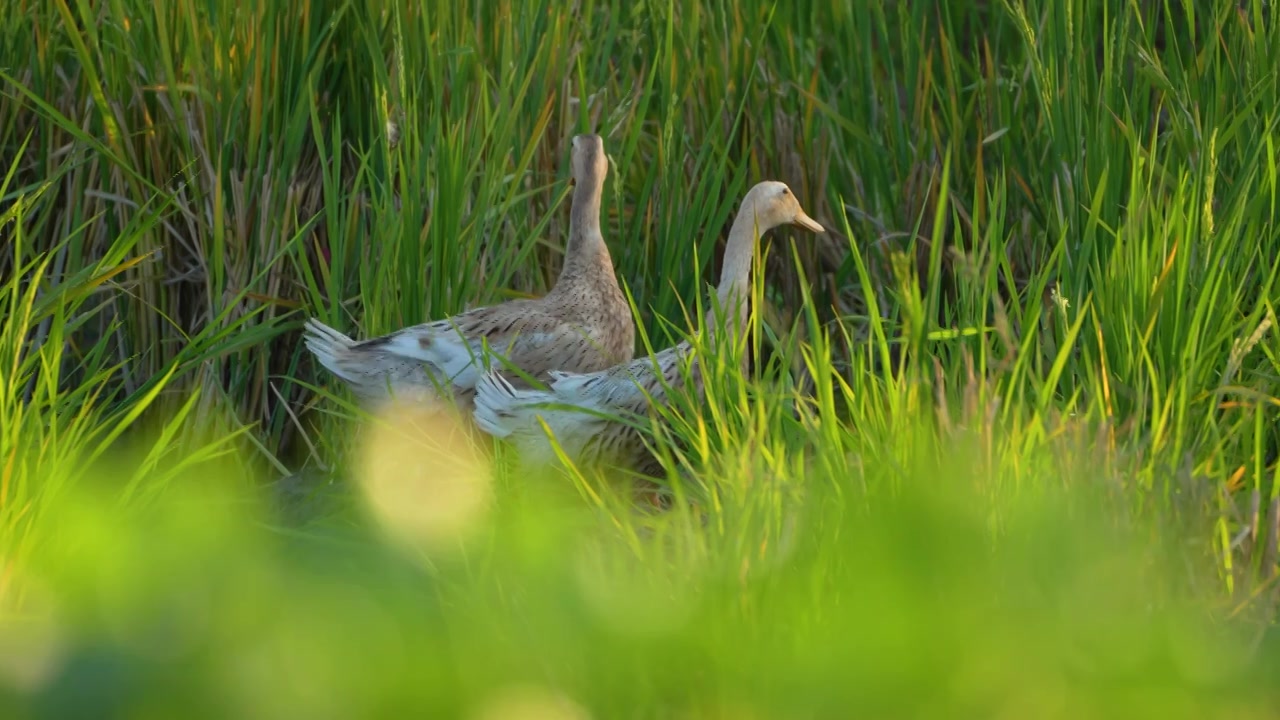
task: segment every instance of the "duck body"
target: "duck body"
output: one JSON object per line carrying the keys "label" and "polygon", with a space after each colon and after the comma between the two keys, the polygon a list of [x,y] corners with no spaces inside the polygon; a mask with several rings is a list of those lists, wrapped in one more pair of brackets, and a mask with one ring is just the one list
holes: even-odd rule
{"label": "duck body", "polygon": [[497,373],[486,374],[477,381],[475,394],[475,422],[485,433],[513,442],[521,451],[525,461],[540,464],[550,462],[556,457],[538,419],[552,430],[559,449],[576,461],[590,463],[605,461],[642,471],[651,471],[653,460],[637,427],[653,404],[667,404],[669,390],[687,384],[695,393],[702,394],[702,376],[690,342],[684,341],[653,355],[592,373],[551,372],[547,390],[518,387]]}

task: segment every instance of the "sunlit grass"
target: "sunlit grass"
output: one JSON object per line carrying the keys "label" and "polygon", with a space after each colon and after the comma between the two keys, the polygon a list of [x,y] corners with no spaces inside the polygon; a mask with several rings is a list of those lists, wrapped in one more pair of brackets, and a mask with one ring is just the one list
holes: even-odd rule
{"label": "sunlit grass", "polygon": [[[1129,516],[1112,502],[1114,474],[1040,451],[1023,457],[1034,493],[995,489],[968,452],[939,445],[935,457],[900,469],[850,466],[840,478],[755,456],[737,471],[754,475],[753,497],[768,497],[802,477],[806,497],[781,504],[776,533],[761,504],[744,495],[727,500],[704,528],[677,515],[649,520],[653,536],[639,545],[591,519],[590,510],[540,490],[532,477],[497,507],[489,530],[460,540],[459,552],[422,554],[381,533],[378,512],[357,514],[368,522],[318,535],[281,534],[262,524],[266,507],[224,490],[227,468],[196,474],[145,512],[122,512],[93,495],[77,495],[58,507],[66,529],[35,556],[25,582],[41,590],[5,630],[32,664],[4,663],[4,685],[48,709],[208,706],[211,714],[290,716],[301,711],[361,715],[402,710],[467,715],[531,686],[535,698],[561,697],[597,716],[675,714],[831,715],[853,705],[877,714],[1028,715],[1039,717],[1119,717],[1127,714],[1225,717],[1275,700],[1274,685],[1251,673],[1253,628],[1212,622],[1181,553],[1160,553],[1150,539],[1173,530]],[[850,484],[882,488],[865,496],[848,491]]]}
{"label": "sunlit grass", "polygon": [[[1280,246],[1277,217],[1280,32],[1272,3],[1025,2],[911,3],[692,3],[404,2],[19,2],[0,22],[0,683],[16,715],[205,713],[220,716],[711,717],[926,716],[1264,718],[1274,713],[1280,507]],[[753,182],[784,180],[827,234],[777,229],[762,250],[749,339],[739,348],[700,344],[708,375],[706,398],[678,397],[653,436],[676,505],[664,515],[641,508],[607,468],[532,468],[443,415],[420,408],[357,408],[298,342],[307,315],[362,338],[475,305],[547,291],[559,270],[567,220],[568,138],[599,131],[612,161],[601,220],[620,280],[635,302],[645,351],[698,335],[730,220]],[[740,351],[752,359],[750,377],[735,372]]]}

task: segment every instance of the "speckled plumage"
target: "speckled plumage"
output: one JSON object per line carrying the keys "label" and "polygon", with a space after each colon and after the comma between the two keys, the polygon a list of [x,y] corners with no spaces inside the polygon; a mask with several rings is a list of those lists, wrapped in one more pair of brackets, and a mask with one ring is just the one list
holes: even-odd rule
{"label": "speckled plumage", "polygon": [[[509,439],[533,462],[547,462],[554,456],[538,417],[550,428],[562,450],[570,457],[586,462],[605,461],[652,473],[655,465],[640,433],[630,423],[646,415],[653,403],[667,403],[667,388],[688,380],[697,396],[702,394],[702,377],[696,355],[689,358],[688,373],[683,370],[683,360],[692,354],[692,344],[687,340],[656,354],[595,372],[552,371],[548,390],[517,387],[496,373],[487,374],[476,383],[474,418],[478,427],[492,436]],[[784,183],[769,181],[757,184],[747,193],[731,230],[717,294],[721,309],[738,308],[728,316],[738,332],[745,325],[750,271],[756,243],[762,233],[783,224],[794,224],[818,233],[825,230],[807,215]],[[707,328],[715,330],[715,318],[708,312]]]}
{"label": "speckled plumage", "polygon": [[601,137],[581,134],[573,139],[572,166],[575,186],[564,265],[553,289],[542,298],[517,300],[476,308],[445,319],[408,327],[380,337],[358,342],[312,318],[307,324],[306,345],[325,368],[349,384],[360,397],[385,398],[389,392],[399,396],[453,398],[464,410],[470,407],[476,381],[490,368],[518,387],[529,386],[518,374],[503,369],[502,361],[484,356],[485,347],[530,376],[546,382],[550,371],[596,372],[633,358],[635,325],[627,302],[622,293],[600,227],[601,198],[608,165]]}

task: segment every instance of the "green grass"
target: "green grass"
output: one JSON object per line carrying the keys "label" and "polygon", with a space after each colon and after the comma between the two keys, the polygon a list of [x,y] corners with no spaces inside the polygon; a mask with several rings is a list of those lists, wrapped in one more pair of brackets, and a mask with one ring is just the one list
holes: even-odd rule
{"label": "green grass", "polygon": [[[538,697],[563,697],[593,717],[1273,717],[1280,695],[1275,619],[1280,523],[1280,235],[1277,222],[1280,26],[1272,3],[1038,2],[897,3],[589,2],[338,3],[20,1],[0,19],[0,696],[8,717],[205,714],[242,717],[520,717],[582,716],[537,708]],[[501,447],[433,456],[377,429],[302,349],[299,326],[310,315],[360,337],[550,287],[559,269],[567,220],[568,138],[599,131],[612,160],[604,204],[606,237],[647,346],[659,350],[696,328],[741,194],[763,178],[787,181],[827,235],[782,228],[763,249],[749,347],[712,349],[706,402],[678,402],[655,437],[680,504],[658,518],[633,507],[606,470],[524,468]],[[280,478],[297,470],[321,478],[308,499],[281,503]],[[426,473],[366,466],[368,447]],[[748,379],[731,371],[744,350],[755,360]]]}

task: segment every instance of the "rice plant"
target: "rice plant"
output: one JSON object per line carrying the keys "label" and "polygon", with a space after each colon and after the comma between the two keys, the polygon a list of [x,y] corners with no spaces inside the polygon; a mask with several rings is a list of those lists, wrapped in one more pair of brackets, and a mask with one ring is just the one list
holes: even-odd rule
{"label": "rice plant", "polygon": [[[594,2],[247,0],[237,3],[19,1],[0,21],[0,698],[12,718],[193,713],[215,716],[716,717],[976,716],[1265,718],[1274,714],[1280,508],[1280,234],[1277,230],[1280,22],[1268,0],[1208,3],[986,1],[948,3]],[[704,395],[680,393],[643,428],[666,473],[649,480],[676,500],[665,513],[636,504],[623,469],[572,462],[537,468],[451,419],[363,407],[299,342],[308,316],[362,339],[506,298],[545,294],[560,271],[568,218],[569,139],[599,132],[612,159],[601,222],[621,283],[634,304],[640,355],[692,337],[707,370]],[[749,337],[737,347],[703,340],[728,228],[746,189],[766,178],[786,182],[826,234],[781,228],[765,237],[753,282]]]}

